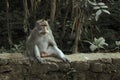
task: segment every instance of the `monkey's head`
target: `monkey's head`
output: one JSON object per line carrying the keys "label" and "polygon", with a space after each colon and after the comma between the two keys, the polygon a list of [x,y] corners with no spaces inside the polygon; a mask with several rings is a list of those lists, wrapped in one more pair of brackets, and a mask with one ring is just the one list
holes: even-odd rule
{"label": "monkey's head", "polygon": [[49,32],[48,27],[49,25],[47,21],[43,19],[39,20],[36,22],[36,27],[37,31],[41,34],[45,34]]}

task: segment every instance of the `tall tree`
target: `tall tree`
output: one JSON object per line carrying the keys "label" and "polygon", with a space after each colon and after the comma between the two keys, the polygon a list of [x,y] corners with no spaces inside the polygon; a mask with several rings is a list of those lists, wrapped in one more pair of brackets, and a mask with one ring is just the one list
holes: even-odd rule
{"label": "tall tree", "polygon": [[53,26],[53,23],[55,19],[56,7],[56,0],[51,0],[51,10],[50,17],[51,21],[50,25]]}
{"label": "tall tree", "polygon": [[[24,27],[23,26],[24,30],[24,33],[25,31],[26,35],[28,35],[29,26],[28,28],[29,22],[28,23],[29,13],[28,4],[27,0],[23,0],[24,13],[24,23],[23,21]],[[26,37],[27,37],[28,36],[26,36]]]}
{"label": "tall tree", "polygon": [[11,48],[13,44],[12,37],[11,27],[9,23],[10,23],[9,17],[10,19],[9,10],[9,0],[6,0],[6,15],[7,23],[8,35],[8,42],[10,46],[10,48]]}
{"label": "tall tree", "polygon": [[82,28],[83,30],[84,19],[85,15],[84,14],[84,10],[81,6],[84,4],[79,4],[81,2],[82,3],[82,1],[79,2],[78,0],[75,0],[75,5],[74,3],[75,8],[74,12],[75,10],[74,14],[75,18],[74,16],[74,21],[73,28],[75,31],[75,39],[72,50],[73,53],[77,53],[78,51],[78,42],[81,38]]}

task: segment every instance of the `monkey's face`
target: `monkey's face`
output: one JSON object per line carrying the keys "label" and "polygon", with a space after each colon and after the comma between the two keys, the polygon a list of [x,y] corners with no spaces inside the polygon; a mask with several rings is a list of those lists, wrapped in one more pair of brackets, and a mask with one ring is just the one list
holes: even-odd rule
{"label": "monkey's face", "polygon": [[37,21],[37,29],[40,34],[45,34],[49,32],[48,29],[48,25],[46,21],[44,20],[41,20]]}

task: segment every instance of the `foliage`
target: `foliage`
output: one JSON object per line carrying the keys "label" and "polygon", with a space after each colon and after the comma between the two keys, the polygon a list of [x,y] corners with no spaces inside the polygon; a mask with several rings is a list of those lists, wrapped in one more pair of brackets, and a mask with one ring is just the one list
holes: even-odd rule
{"label": "foliage", "polygon": [[120,49],[120,41],[115,41],[116,47],[117,45],[116,49]]}
{"label": "foliage", "polygon": [[6,50],[3,46],[0,48],[0,53],[2,53],[7,52],[7,48]]}
{"label": "foliage", "polygon": [[108,46],[108,44],[106,43],[104,38],[102,37],[98,38],[99,39],[95,38],[94,37],[94,41],[91,43],[92,42],[88,42],[92,45],[90,45],[90,49],[91,51],[95,51],[97,49],[104,48],[104,46]]}
{"label": "foliage", "polygon": [[19,42],[19,44],[14,44],[14,47],[10,49],[12,50],[9,51],[14,52],[22,53],[26,50],[25,49],[24,41],[20,41],[22,42]]}
{"label": "foliage", "polygon": [[120,51],[120,41],[115,41],[116,46],[114,50]]}
{"label": "foliage", "polygon": [[107,10],[105,9],[108,9],[108,6],[104,5],[106,4],[102,2],[96,3],[98,2],[92,2],[88,0],[88,2],[92,5],[94,10],[97,10],[95,14],[95,20],[98,21],[99,17],[103,12],[109,14],[111,13]]}
{"label": "foliage", "polygon": [[120,47],[120,41],[115,41],[115,44]]}
{"label": "foliage", "polygon": [[[120,37],[118,37],[120,33],[120,7],[120,1],[118,0],[71,0],[56,0],[56,9],[54,17],[55,17],[54,23],[57,23],[51,27],[55,36],[56,41],[58,41],[58,45],[61,49],[66,50],[70,50],[74,43],[76,35],[75,34],[80,28],[81,30],[78,36],[79,39],[78,48],[85,51],[88,52],[90,51],[87,51],[88,45],[87,45],[81,42],[85,39],[91,42],[94,37],[102,36],[103,34],[103,30],[107,29],[111,30],[111,29],[116,33],[117,37],[116,36],[113,42],[110,41],[112,40],[104,36],[105,39],[108,40],[109,46],[111,46],[110,44],[114,44],[115,45],[114,41],[120,40]],[[51,23],[51,1],[53,0],[14,0],[16,1],[8,0],[2,0],[0,4],[0,23],[1,27],[0,28],[0,52],[23,52],[25,48],[24,44],[18,43],[19,42],[24,40],[25,41],[30,32],[31,28],[32,30],[34,26],[36,20],[43,18],[49,20]],[[75,20],[75,16],[79,19],[76,22]],[[79,8],[80,9],[78,12],[74,12]],[[89,21],[88,19],[91,15],[92,17]],[[90,14],[94,13],[94,15],[93,16]],[[114,46],[112,46],[112,48],[116,47]],[[102,14],[104,13],[108,13],[106,14]],[[111,15],[107,15],[107,14],[110,14]],[[79,15],[79,16],[76,15],[80,14]],[[94,20],[93,18],[95,18],[95,20]],[[92,7],[93,9],[90,8]],[[98,21],[97,20],[99,19],[99,21]],[[98,22],[95,22],[96,19],[96,21]],[[9,8],[8,6],[9,4]]]}
{"label": "foliage", "polygon": [[25,50],[25,48],[24,41],[20,41],[22,42],[19,42],[19,44],[14,44],[12,48],[9,50],[8,50],[3,47],[0,48],[0,53],[8,52],[11,53],[15,53],[15,52],[19,53],[23,53]]}

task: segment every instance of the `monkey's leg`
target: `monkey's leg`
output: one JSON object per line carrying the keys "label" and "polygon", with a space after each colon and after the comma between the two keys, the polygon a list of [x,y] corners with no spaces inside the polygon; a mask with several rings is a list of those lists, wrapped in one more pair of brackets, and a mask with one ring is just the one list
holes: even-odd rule
{"label": "monkey's leg", "polygon": [[34,55],[34,51],[33,44],[29,43],[31,44],[27,44],[27,49],[26,47],[27,51],[27,56],[28,56],[31,63],[33,63],[35,59]]}
{"label": "monkey's leg", "polygon": [[42,59],[40,54],[41,54],[37,45],[36,44],[34,49],[35,51],[35,56],[39,62],[43,64],[44,63],[46,62],[43,60]]}
{"label": "monkey's leg", "polygon": [[54,53],[65,62],[70,62],[65,56],[63,52],[56,46],[53,46]]}

